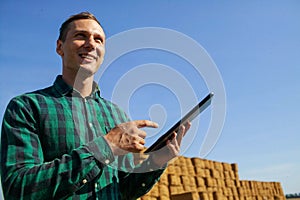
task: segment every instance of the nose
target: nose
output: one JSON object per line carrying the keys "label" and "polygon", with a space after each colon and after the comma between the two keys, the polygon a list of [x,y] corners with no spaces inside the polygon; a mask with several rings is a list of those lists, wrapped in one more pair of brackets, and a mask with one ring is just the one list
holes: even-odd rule
{"label": "nose", "polygon": [[97,44],[93,37],[92,36],[88,38],[87,38],[85,42],[85,45],[84,46],[89,49],[95,49],[97,45]]}

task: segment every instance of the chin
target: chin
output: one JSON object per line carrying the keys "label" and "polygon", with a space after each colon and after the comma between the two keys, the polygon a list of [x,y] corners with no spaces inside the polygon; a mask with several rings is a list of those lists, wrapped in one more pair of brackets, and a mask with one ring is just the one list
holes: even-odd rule
{"label": "chin", "polygon": [[97,72],[98,68],[98,67],[91,66],[81,65],[78,72],[78,75],[90,76],[95,74]]}

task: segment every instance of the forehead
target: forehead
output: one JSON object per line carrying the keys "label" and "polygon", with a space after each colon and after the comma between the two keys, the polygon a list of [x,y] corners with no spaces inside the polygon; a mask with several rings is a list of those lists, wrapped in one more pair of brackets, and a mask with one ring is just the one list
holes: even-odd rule
{"label": "forehead", "polygon": [[88,32],[92,34],[100,34],[104,36],[104,32],[103,29],[95,20],[91,19],[78,19],[80,20],[76,20],[70,23],[69,30],[69,32],[74,32],[81,31]]}

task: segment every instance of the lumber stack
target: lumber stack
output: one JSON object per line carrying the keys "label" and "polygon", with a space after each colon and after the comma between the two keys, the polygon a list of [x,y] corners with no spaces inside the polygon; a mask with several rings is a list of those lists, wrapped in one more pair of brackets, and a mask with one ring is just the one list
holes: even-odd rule
{"label": "lumber stack", "polygon": [[238,166],[235,162],[233,164],[197,158],[179,157],[169,165],[157,184],[144,196],[139,199],[142,200],[186,200],[184,199],[191,200],[197,199],[206,200],[277,200],[285,199],[281,184],[277,182],[263,182],[255,181],[239,180],[238,170]]}

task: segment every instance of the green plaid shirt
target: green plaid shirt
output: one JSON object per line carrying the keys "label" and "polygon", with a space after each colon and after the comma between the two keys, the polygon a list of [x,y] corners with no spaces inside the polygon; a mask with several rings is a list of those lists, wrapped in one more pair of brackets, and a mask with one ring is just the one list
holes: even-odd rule
{"label": "green plaid shirt", "polygon": [[[93,95],[83,98],[73,89],[64,82],[61,76],[58,76],[53,86],[16,97],[10,101],[4,116],[1,133],[1,176],[4,196],[8,199],[105,199],[113,200],[118,199],[135,199],[146,193],[158,180],[163,170],[144,173],[134,173],[137,169],[147,171],[150,166],[149,160],[138,166],[134,166],[132,153],[122,157],[114,157],[109,146],[103,136],[116,125],[129,120],[125,113],[112,103],[100,97],[100,92],[95,84]],[[109,164],[125,167],[124,171],[114,168]]]}

